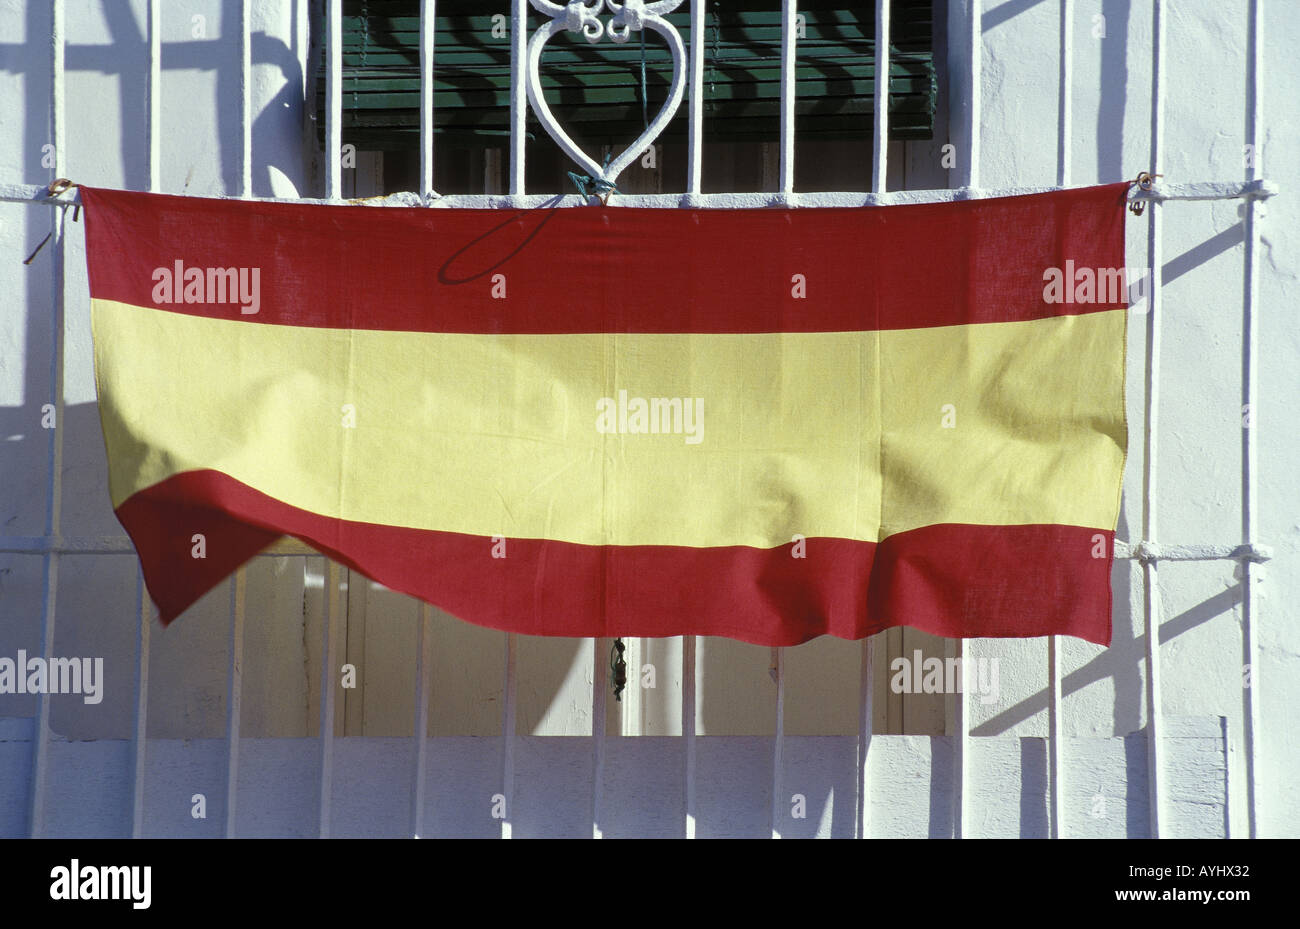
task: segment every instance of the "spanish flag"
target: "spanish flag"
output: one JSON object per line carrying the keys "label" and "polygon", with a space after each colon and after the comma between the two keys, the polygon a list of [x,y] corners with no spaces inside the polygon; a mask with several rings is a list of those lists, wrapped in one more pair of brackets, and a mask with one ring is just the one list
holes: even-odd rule
{"label": "spanish flag", "polygon": [[114,510],[137,548],[148,590],[166,624],[277,537],[292,536],[367,577],[481,625],[539,636],[719,635],[765,645],[794,645],[825,633],[854,640],[898,624],[963,637],[1065,635],[1110,642],[1110,568],[1126,446],[1124,240],[1126,183],[1025,196],[884,207],[787,209],[411,208],[236,201],[83,188],[97,384]]}

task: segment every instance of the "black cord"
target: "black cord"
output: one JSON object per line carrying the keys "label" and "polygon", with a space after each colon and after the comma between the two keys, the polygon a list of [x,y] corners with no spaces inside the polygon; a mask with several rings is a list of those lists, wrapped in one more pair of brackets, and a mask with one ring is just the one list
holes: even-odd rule
{"label": "black cord", "polygon": [[613,674],[614,694],[617,701],[621,702],[621,694],[626,686],[626,665],[623,656],[626,647],[621,638],[616,638],[611,653],[611,669]]}

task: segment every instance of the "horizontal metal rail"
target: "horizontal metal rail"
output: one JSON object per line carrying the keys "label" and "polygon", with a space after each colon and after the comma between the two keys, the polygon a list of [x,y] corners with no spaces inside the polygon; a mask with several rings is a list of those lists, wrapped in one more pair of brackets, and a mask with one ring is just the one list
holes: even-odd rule
{"label": "horizontal metal rail", "polygon": [[[880,206],[946,202],[1048,193],[1064,189],[1054,185],[986,190],[968,187],[936,190],[902,190],[879,193],[863,192],[784,192],[623,194],[612,196],[607,205],[615,207],[654,208],[750,209],[768,207],[792,207],[815,208]],[[379,197],[356,200],[332,200],[301,198],[221,198],[299,204],[389,206],[427,206],[435,208],[503,208],[580,207],[594,202],[577,194],[479,195],[432,195],[426,198],[410,191]],[[1243,199],[1265,199],[1279,193],[1278,185],[1268,179],[1248,181],[1165,184],[1149,190],[1134,189],[1130,200],[1159,202]],[[68,207],[81,204],[76,189],[51,197],[44,185],[0,185],[0,202],[29,203]]]}
{"label": "horizontal metal rail", "polygon": [[[136,549],[127,536],[75,537],[9,536],[0,538],[0,554],[41,554],[52,552],[63,554],[136,554]],[[280,539],[256,554],[263,556],[321,555],[319,551],[295,539]]]}
{"label": "horizontal metal rail", "polygon": [[[1156,561],[1206,561],[1223,560],[1265,562],[1273,557],[1272,547],[1261,544],[1193,544],[1177,545],[1142,542],[1133,543],[1116,540],[1114,544],[1114,557],[1119,560]],[[0,553],[7,554],[135,554],[136,550],[127,536],[76,537],[8,536],[0,538]],[[278,557],[322,554],[298,539],[284,538],[257,553],[258,557]]]}

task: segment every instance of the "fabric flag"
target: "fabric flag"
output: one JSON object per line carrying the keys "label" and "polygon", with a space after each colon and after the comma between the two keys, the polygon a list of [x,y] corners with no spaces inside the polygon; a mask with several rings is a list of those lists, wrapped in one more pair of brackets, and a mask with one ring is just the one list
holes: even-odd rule
{"label": "fabric flag", "polygon": [[1108,645],[1112,551],[1126,447],[1124,235],[1126,183],[1016,197],[887,207],[711,210],[601,207],[473,210],[249,202],[83,188],[98,393],[114,508],[138,552],[148,589],[166,624],[277,537],[293,536],[363,575],[477,624],[528,634],[575,636],[718,635],[775,647],[829,634],[854,640],[894,625],[964,637],[1066,634]]}

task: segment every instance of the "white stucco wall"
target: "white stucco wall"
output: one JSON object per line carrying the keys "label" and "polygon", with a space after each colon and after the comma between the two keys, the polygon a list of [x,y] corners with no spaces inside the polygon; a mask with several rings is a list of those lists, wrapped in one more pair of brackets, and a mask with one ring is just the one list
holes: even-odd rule
{"label": "white stucco wall", "polygon": [[[1300,800],[1286,785],[1300,752],[1288,711],[1300,697],[1300,645],[1295,605],[1300,598],[1300,491],[1290,410],[1300,392],[1297,253],[1296,99],[1300,78],[1292,49],[1300,46],[1300,3],[1264,0],[1265,172],[1283,191],[1266,205],[1260,261],[1259,538],[1275,550],[1260,600],[1260,832],[1268,836],[1300,833]],[[1161,375],[1159,530],[1162,543],[1240,542],[1241,203],[1229,202],[1164,205],[1164,312]],[[0,536],[40,536],[44,531],[48,461],[40,408],[50,397],[51,249],[21,264],[50,229],[47,207],[0,204]],[[237,167],[237,4],[231,0],[164,0],[162,190],[201,195],[234,192]],[[143,0],[68,0],[67,176],[90,185],[144,187],[145,38]],[[1243,176],[1245,0],[1168,0],[1164,173],[1170,181],[1234,180]],[[985,0],[980,180],[987,188],[1055,184],[1057,115],[1057,4],[1049,0]],[[1075,0],[1073,185],[1118,181],[1148,167],[1151,21],[1149,0]],[[1240,597],[1231,562],[1162,565],[1163,708],[1169,716],[1224,717],[1230,748],[1228,774],[1234,832],[1245,822]],[[243,731],[249,737],[314,736],[318,717],[320,558],[303,578],[301,559],[259,559],[250,569]],[[131,556],[65,556],[60,569],[56,654],[105,656],[106,698],[97,708],[55,703],[52,728],[70,738],[127,738],[133,717],[136,569]],[[305,0],[254,3],[254,194],[314,193],[304,140],[302,99],[307,17]],[[152,638],[149,733],[158,739],[219,738],[225,730],[228,591],[219,587],[178,624]],[[1123,738],[1145,725],[1141,575],[1135,563],[1121,562],[1114,573],[1115,640],[1109,649],[1065,641],[1065,732],[1075,738]],[[62,530],[69,537],[121,535],[109,507],[103,446],[95,405],[81,226],[71,226],[68,257]],[[0,0],[0,183],[48,183],[49,5],[35,0]],[[384,736],[408,734],[414,714],[410,692],[395,684],[413,675],[414,607],[409,600],[352,585],[348,652],[385,671],[340,703],[338,730]],[[484,735],[500,730],[501,634],[439,617],[432,735]],[[590,645],[569,640],[522,640],[519,662],[520,733],[590,734]],[[774,703],[766,649],[711,639],[700,644],[700,732],[745,736],[771,734]],[[857,644],[824,639],[788,652],[787,734],[851,734],[856,730]],[[1001,695],[995,704],[971,703],[976,736],[1046,736],[1046,643],[1040,640],[978,641],[972,654],[1000,659]],[[949,173],[939,165],[948,119],[942,112],[934,142],[895,146],[890,182],[919,189],[959,183],[968,148],[960,132],[964,43],[954,39],[946,63],[955,77],[940,99],[951,111],[959,166]],[[0,656],[40,648],[41,558],[0,553]],[[1135,541],[1141,524],[1144,316],[1134,313],[1128,342],[1130,450],[1118,538]],[[640,732],[679,733],[678,644],[646,642],[646,658],[659,668],[659,689],[642,694]],[[930,732],[943,720],[935,700],[890,704],[878,689],[877,730]],[[936,0],[936,20],[955,36],[964,20],[962,0]],[[1144,266],[1147,219],[1131,219],[1128,265]],[[0,719],[32,717],[34,698],[0,694]],[[891,632],[898,651],[924,639]],[[1071,793],[1115,790],[1074,782]],[[869,181],[869,167],[843,174]]]}

